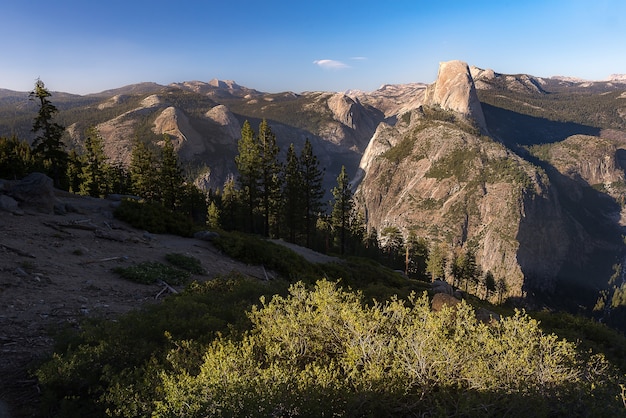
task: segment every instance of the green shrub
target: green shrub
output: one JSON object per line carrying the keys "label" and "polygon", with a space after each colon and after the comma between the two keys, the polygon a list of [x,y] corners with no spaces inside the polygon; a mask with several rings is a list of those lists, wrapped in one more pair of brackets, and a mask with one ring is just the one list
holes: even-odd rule
{"label": "green shrub", "polygon": [[152,284],[160,280],[172,285],[184,284],[190,277],[189,271],[185,271],[157,262],[144,262],[142,263],[128,267],[118,267],[113,269],[114,272],[118,274],[123,278],[135,282],[145,284]]}
{"label": "green shrub", "polygon": [[114,212],[115,217],[132,225],[133,227],[157,234],[169,234],[190,237],[197,230],[197,226],[186,216],[172,211],[155,202],[141,202],[125,198]]}
{"label": "green shrub", "polygon": [[187,271],[192,274],[203,275],[205,271],[200,261],[194,257],[178,253],[170,253],[165,256],[167,261],[176,267]]}
{"label": "green shrub", "polygon": [[174,362],[191,370],[201,364],[205,347],[218,335],[237,334],[250,328],[251,324],[245,313],[263,295],[286,294],[287,284],[281,281],[263,282],[235,274],[200,283],[194,281],[182,292],[164,299],[161,303],[148,306],[120,317],[116,321],[90,320],[82,323],[79,329],[63,329],[56,337],[55,354],[35,371],[42,391],[42,416],[68,417],[85,416],[94,417],[117,416],[134,417],[151,415],[154,398],[159,396],[160,386],[159,373],[171,367],[170,362]]}
{"label": "green shrub", "polygon": [[[541,331],[538,322],[519,312],[490,326],[476,321],[471,307],[464,302],[454,311],[447,309],[434,314],[427,297],[392,298],[385,302],[365,303],[360,292],[344,291],[334,283],[322,279],[311,290],[301,283],[292,285],[287,293],[285,282],[249,280],[235,275],[201,283],[194,282],[182,293],[165,299],[162,303],[121,317],[118,321],[85,322],[74,337],[66,337],[52,358],[36,371],[43,391],[47,416],[157,416],[161,417],[248,416],[418,416],[570,416],[573,412],[585,416],[618,416],[624,413],[617,374],[601,355],[580,354],[572,343]],[[261,298],[261,306],[252,306]]]}
{"label": "green shrub", "polygon": [[309,276],[315,269],[312,264],[305,260],[303,257],[286,247],[251,235],[235,232],[222,232],[219,237],[213,240],[214,245],[229,256],[245,263],[256,265],[262,265],[266,268],[277,272],[286,278],[295,279],[303,279]]}
{"label": "green shrub", "polygon": [[292,286],[288,297],[276,296],[249,313],[254,329],[240,340],[221,338],[209,345],[198,370],[193,372],[174,365],[172,370],[160,373],[163,393],[155,401],[154,415],[163,417],[246,416],[379,416],[415,416],[419,415],[458,416],[566,416],[574,411],[581,415],[615,415],[623,412],[616,378],[601,355],[582,359],[573,344],[541,331],[536,321],[521,312],[492,326],[477,321],[470,306],[462,302],[454,312],[448,309],[433,313],[425,296],[404,301],[394,299],[386,303],[364,306],[358,293],[344,291],[328,281],[321,281],[310,291],[301,283]]}

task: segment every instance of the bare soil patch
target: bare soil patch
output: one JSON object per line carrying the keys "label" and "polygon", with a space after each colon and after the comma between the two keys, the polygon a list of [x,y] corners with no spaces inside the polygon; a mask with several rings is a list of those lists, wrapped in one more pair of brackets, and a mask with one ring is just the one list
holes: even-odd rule
{"label": "bare soil patch", "polygon": [[[112,269],[119,266],[129,266],[147,261],[165,262],[165,254],[180,253],[199,259],[207,273],[201,276],[193,276],[191,280],[208,280],[216,276],[236,271],[258,278],[265,278],[262,266],[249,266],[224,256],[211,243],[197,239],[166,235],[152,235],[113,218],[113,201],[64,194],[61,200],[74,209],[71,213],[60,215],[26,212],[22,216],[0,211],[0,417],[32,416],[39,394],[36,380],[26,370],[51,352],[53,343],[49,330],[66,325],[77,326],[82,318],[93,316],[112,319],[124,313],[158,301],[167,295],[162,286],[137,284],[120,278]],[[2,409],[6,407],[10,410],[10,415]]]}

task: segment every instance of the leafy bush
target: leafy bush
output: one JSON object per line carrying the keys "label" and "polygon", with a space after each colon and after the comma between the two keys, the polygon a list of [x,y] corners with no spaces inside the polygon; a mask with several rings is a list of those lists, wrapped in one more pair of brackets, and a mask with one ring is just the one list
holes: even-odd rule
{"label": "leafy bush", "polygon": [[141,202],[125,198],[114,212],[115,217],[132,225],[133,227],[157,234],[171,234],[186,237],[191,237],[198,227],[186,216],[172,211],[155,202]]}
{"label": "leafy bush", "polygon": [[237,334],[249,328],[251,324],[245,313],[263,295],[286,294],[287,284],[281,281],[261,282],[233,274],[202,283],[192,282],[184,292],[167,297],[160,303],[126,314],[115,321],[93,320],[82,323],[80,329],[64,330],[56,336],[55,354],[35,371],[43,392],[42,416],[68,417],[85,416],[94,417],[117,416],[151,416],[153,398],[158,397],[160,387],[159,374],[170,367],[169,362],[177,360],[191,370],[201,364],[205,346],[218,335]]}
{"label": "leafy bush", "polygon": [[564,338],[570,340],[578,340],[580,348],[586,351],[602,352],[610,361],[621,369],[623,373],[626,373],[626,336],[604,324],[583,316],[560,312],[539,311],[532,313],[532,317],[540,321],[543,328]]}
{"label": "leafy bush", "polygon": [[[574,413],[587,416],[616,416],[624,413],[616,373],[600,355],[579,354],[574,344],[542,331],[538,322],[519,312],[493,325],[477,322],[471,307],[464,302],[455,309],[431,313],[428,297],[391,298],[388,302],[364,304],[361,293],[344,290],[324,279],[309,290],[302,282],[291,286],[288,293],[284,281],[261,282],[233,276],[190,285],[185,292],[116,320],[84,323],[79,332],[56,348],[56,354],[36,372],[45,395],[48,416],[171,416],[407,416],[420,415],[453,416],[568,416]],[[261,306],[252,306],[261,297]]]}
{"label": "leafy bush", "polygon": [[346,292],[327,281],[320,281],[311,292],[301,283],[291,286],[289,297],[276,296],[249,313],[255,328],[240,340],[219,338],[208,347],[198,370],[191,372],[178,364],[172,364],[173,370],[160,372],[163,394],[154,403],[154,415],[163,417],[244,416],[331,416],[403,416],[424,414],[474,416],[563,416],[575,412],[582,415],[615,415],[625,412],[618,398],[619,388],[607,362],[600,356],[593,356],[586,361],[580,357],[573,344],[542,332],[536,321],[521,312],[492,326],[478,322],[469,306],[462,302],[455,311],[448,309],[433,313],[425,296],[404,301],[394,299],[387,303],[364,307],[358,293]]}
{"label": "leafy bush", "polygon": [[262,265],[267,268],[275,271],[285,277],[293,279],[302,279],[309,276],[312,272],[314,268],[312,264],[306,261],[303,257],[291,250],[281,245],[270,242],[251,235],[234,232],[221,232],[219,237],[213,240],[214,245],[229,256],[245,263],[257,265]]}
{"label": "leafy bush", "polygon": [[189,279],[190,275],[189,271],[185,271],[157,262],[144,262],[142,263],[128,267],[118,267],[112,270],[125,279],[139,283],[146,284],[151,284],[159,281],[160,280],[174,285],[183,284]]}
{"label": "leafy bush", "polygon": [[311,263],[287,247],[267,241],[251,235],[233,232],[223,232],[213,242],[218,248],[231,257],[249,264],[260,264],[276,272],[292,281],[301,281],[307,283],[313,283],[323,277],[336,281],[340,280],[344,283],[355,288],[362,289],[367,296],[385,299],[394,294],[408,295],[411,290],[424,290],[424,283],[406,279],[397,273],[375,261],[366,258],[352,257],[335,262],[320,264]]}
{"label": "leafy bush", "polygon": [[206,273],[200,261],[194,257],[182,254],[176,253],[168,253],[165,257],[168,262],[175,266],[188,272],[192,274],[196,274],[200,275]]}

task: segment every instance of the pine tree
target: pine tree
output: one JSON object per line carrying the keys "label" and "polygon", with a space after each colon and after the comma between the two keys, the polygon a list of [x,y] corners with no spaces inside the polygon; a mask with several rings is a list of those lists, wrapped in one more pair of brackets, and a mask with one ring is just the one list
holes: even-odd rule
{"label": "pine tree", "polygon": [[426,263],[426,272],[430,274],[432,281],[444,278],[445,276],[446,255],[446,251],[443,245],[444,244],[434,243],[430,249]]}
{"label": "pine tree", "polygon": [[257,207],[260,194],[262,172],[261,167],[262,163],[256,136],[249,123],[246,119],[241,130],[241,137],[238,143],[238,154],[235,158],[236,165],[239,173],[238,182],[241,188],[247,208],[247,220],[249,232],[255,232],[254,212]]}
{"label": "pine tree", "polygon": [[108,183],[111,185],[111,193],[127,194],[132,193],[131,189],[132,187],[131,183],[130,174],[126,168],[119,162],[118,162],[110,166],[110,169],[108,173],[109,177]]}
{"label": "pine tree", "polygon": [[508,289],[505,279],[501,277],[497,280],[496,285],[496,289],[498,297],[498,303],[502,303],[503,298],[506,293]]}
{"label": "pine tree", "polygon": [[366,236],[366,222],[365,217],[362,212],[356,211],[356,209],[352,211],[352,215],[350,221],[350,227],[349,242],[352,253],[356,255],[362,255],[362,250],[364,249]]}
{"label": "pine tree", "polygon": [[468,248],[467,250],[459,255],[456,262],[458,269],[457,271],[459,286],[462,282],[465,286],[465,291],[467,291],[470,284],[478,285],[480,274],[479,268],[476,262],[475,251],[473,248]]}
{"label": "pine tree", "polygon": [[176,210],[187,215],[194,223],[201,224],[207,223],[207,209],[208,211],[207,196],[205,192],[192,182],[185,181],[181,187],[180,203]]}
{"label": "pine tree", "polygon": [[304,223],[305,245],[310,248],[312,244],[312,236],[317,220],[317,216],[325,210],[322,201],[325,192],[322,185],[324,172],[319,166],[319,162],[313,151],[312,145],[307,138],[299,158],[300,170],[302,174],[303,189],[304,195]]}
{"label": "pine tree", "polygon": [[294,148],[293,142],[289,147],[287,153],[287,158],[284,171],[284,187],[283,191],[284,201],[284,214],[285,224],[288,234],[288,240],[291,242],[297,242],[297,234],[303,230],[305,218],[305,189],[302,172],[300,168],[300,162]]}
{"label": "pine tree", "polygon": [[235,181],[233,177],[229,177],[225,182],[220,201],[221,207],[220,214],[221,226],[226,230],[241,229],[241,230],[245,229],[239,213],[241,206],[241,196],[235,185]]}
{"label": "pine tree", "polygon": [[0,137],[0,178],[7,179],[20,179],[27,175],[33,169],[34,161],[29,144],[25,141],[20,141],[15,135],[10,138]]}
{"label": "pine tree", "polygon": [[221,229],[221,214],[219,209],[216,203],[213,201],[208,205],[207,214],[207,219],[206,223],[209,228],[216,229]]}
{"label": "pine tree", "polygon": [[155,155],[141,140],[136,140],[131,155],[131,160],[129,168],[131,187],[133,193],[147,200],[154,200],[158,197],[157,188],[158,177],[157,176],[157,164]]}
{"label": "pine tree", "polygon": [[83,155],[79,155],[75,149],[72,149],[68,155],[68,159],[66,173],[68,185],[68,190],[73,193],[80,193],[84,179],[83,178],[83,174],[84,168],[86,164],[86,157]]}
{"label": "pine tree", "polygon": [[493,274],[492,275],[491,271],[487,271],[483,276],[482,279],[482,283],[485,291],[484,295],[484,299],[488,300],[491,294],[497,290],[497,284]]}
{"label": "pine tree", "polygon": [[104,142],[97,128],[93,127],[88,129],[85,144],[85,163],[82,170],[80,193],[95,197],[102,197],[111,192],[112,186],[110,183],[111,179],[110,171],[110,167],[107,161],[108,159],[104,151]]}
{"label": "pine tree", "polygon": [[426,277],[426,261],[428,257],[428,246],[426,240],[416,235],[415,231],[410,230],[406,243],[406,250],[405,273],[410,277]]}
{"label": "pine tree", "polygon": [[345,254],[347,240],[350,227],[350,222],[355,205],[352,192],[349,183],[349,179],[344,165],[337,179],[337,186],[332,189],[334,200],[332,207],[331,222],[333,229],[339,241],[339,247],[341,255]]}
{"label": "pine tree", "polygon": [[169,209],[174,210],[181,205],[184,197],[184,193],[185,179],[182,172],[176,151],[170,138],[165,134],[161,154],[161,160],[158,172],[158,185],[160,193],[160,200],[163,206]]}
{"label": "pine tree", "polygon": [[278,159],[279,148],[276,142],[276,138],[266,120],[264,119],[259,126],[258,143],[261,168],[261,209],[263,214],[264,224],[264,228],[263,232],[264,236],[270,236],[270,226],[277,227],[277,222],[272,224],[271,219],[277,220],[280,207],[280,192],[281,188],[280,175],[282,169]]}
{"label": "pine tree", "polygon": [[54,122],[53,119],[58,110],[48,99],[52,95],[45,87],[44,83],[38,79],[35,84],[35,88],[30,94],[31,100],[38,100],[40,107],[37,115],[34,120],[32,131],[37,135],[33,143],[33,152],[36,162],[42,170],[52,177],[55,187],[67,190],[68,188],[66,172],[68,163],[68,154],[65,150],[65,146],[62,140],[65,129],[64,127]]}

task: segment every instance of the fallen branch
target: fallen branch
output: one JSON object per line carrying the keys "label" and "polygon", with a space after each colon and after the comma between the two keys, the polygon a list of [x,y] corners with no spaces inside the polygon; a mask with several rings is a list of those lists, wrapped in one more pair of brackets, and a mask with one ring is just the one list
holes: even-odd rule
{"label": "fallen branch", "polygon": [[114,234],[110,233],[107,232],[100,229],[96,229],[95,228],[94,233],[97,238],[101,238],[119,242],[124,242],[127,240],[126,239]]}
{"label": "fallen branch", "polygon": [[94,225],[90,224],[85,224],[72,222],[73,223],[56,224],[60,227],[63,228],[67,228],[85,230],[93,231],[97,229],[98,228]]}
{"label": "fallen branch", "polygon": [[67,231],[61,227],[59,225],[47,222],[43,222],[43,226],[44,225],[51,228],[55,230],[63,233],[67,235],[68,236],[73,236],[73,234],[71,232]]}
{"label": "fallen branch", "polygon": [[31,254],[16,248],[3,244],[0,243],[0,247],[1,247],[7,250],[15,253],[21,256],[26,257],[32,258],[36,258],[35,256]]}
{"label": "fallen branch", "polygon": [[158,298],[165,290],[169,290],[172,293],[176,294],[179,292],[164,281],[159,279],[158,278],[157,283],[165,287],[155,296],[155,299],[159,299]]}
{"label": "fallen branch", "polygon": [[81,265],[88,264],[103,262],[119,260],[127,260],[128,258],[128,256],[118,256],[116,257],[110,257],[96,260],[92,260],[86,261],[80,263]]}

